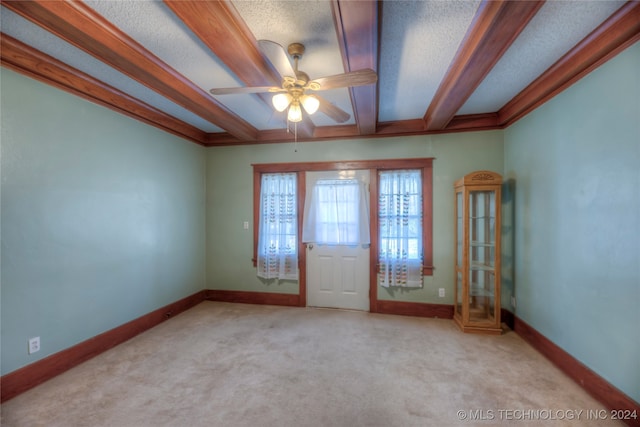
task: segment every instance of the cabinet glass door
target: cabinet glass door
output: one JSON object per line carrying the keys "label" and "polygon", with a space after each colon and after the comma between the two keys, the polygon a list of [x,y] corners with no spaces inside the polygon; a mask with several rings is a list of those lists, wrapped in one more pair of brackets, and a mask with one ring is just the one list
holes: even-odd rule
{"label": "cabinet glass door", "polygon": [[461,315],[462,311],[463,293],[462,287],[463,283],[462,272],[463,248],[464,218],[463,220],[463,196],[462,192],[457,192],[456,195],[456,253],[456,289],[455,314]]}
{"label": "cabinet glass door", "polygon": [[495,289],[496,283],[495,256],[496,214],[495,210],[496,200],[496,191],[469,191],[469,198],[469,277],[469,321],[473,322],[494,321],[495,317]]}

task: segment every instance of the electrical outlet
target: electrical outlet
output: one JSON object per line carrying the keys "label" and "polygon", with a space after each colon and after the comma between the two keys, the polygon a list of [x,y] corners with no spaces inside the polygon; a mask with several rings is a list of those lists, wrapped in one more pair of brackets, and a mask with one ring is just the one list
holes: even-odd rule
{"label": "electrical outlet", "polygon": [[244,230],[248,230],[249,228],[249,223],[248,221],[244,221],[243,224],[243,228]]}
{"label": "electrical outlet", "polygon": [[439,288],[439,297],[441,298],[445,297],[445,289],[443,288]]}
{"label": "electrical outlet", "polygon": [[28,354],[32,354],[39,351],[40,349],[40,337],[33,337],[28,340]]}

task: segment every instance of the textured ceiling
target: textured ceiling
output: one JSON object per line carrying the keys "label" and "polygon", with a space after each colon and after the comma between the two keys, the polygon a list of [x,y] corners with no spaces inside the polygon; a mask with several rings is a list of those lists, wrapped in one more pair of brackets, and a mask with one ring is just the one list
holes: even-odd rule
{"label": "textured ceiling", "polygon": [[[502,42],[502,26],[514,25],[512,16],[496,18],[486,43],[472,32],[487,15],[489,1],[388,1],[371,3],[372,17],[358,15],[358,6],[342,1],[243,1],[230,2],[231,15],[237,17],[232,30],[250,48],[237,54],[248,58],[256,40],[271,40],[285,47],[291,42],[302,42],[307,48],[299,65],[312,79],[347,72],[349,64],[370,60],[379,80],[365,93],[342,88],[322,91],[322,96],[331,104],[347,112],[351,117],[341,127],[320,111],[312,116],[306,139],[353,136],[380,133],[391,122],[394,134],[427,132],[429,112],[444,104],[461,121],[468,115],[498,115],[499,111],[626,3],[619,1],[548,1],[523,21],[523,29],[510,29],[516,36],[505,44],[504,54],[491,51]],[[200,96],[211,98],[208,89],[247,85],[237,73],[255,63],[255,59],[244,59],[231,66],[229,57],[219,57],[210,47],[212,43],[234,43],[224,32],[207,34],[209,45],[188,21],[174,13],[172,2],[97,0],[84,3],[99,15],[141,45],[145,55],[158,58],[166,69],[177,72],[194,85]],[[175,97],[169,96],[163,86],[145,76],[118,67],[119,63],[102,59],[105,46],[89,54],[90,43],[62,38],[41,27],[37,14],[27,7],[15,9],[3,1],[1,24],[3,37],[9,36],[107,84],[121,92],[177,119],[207,137],[188,137],[206,145],[234,127],[224,120],[213,120]],[[214,96],[213,101],[229,111],[238,123],[246,122],[256,136],[233,138],[234,133],[219,140],[239,143],[255,140],[274,141],[282,138],[264,132],[283,130],[287,124],[270,106],[267,98],[252,94]],[[633,24],[626,24],[625,42],[607,40],[606,48],[613,50],[638,39],[638,28]],[[476,61],[493,54],[496,63],[488,66],[486,75],[473,71]],[[473,45],[474,40],[480,40],[476,47],[479,57],[460,62],[462,49]],[[105,25],[94,25],[96,18],[89,16],[90,23],[80,31],[99,36]],[[24,65],[18,66],[3,52],[3,64],[24,72]],[[639,16],[638,2],[629,2],[635,7],[629,14],[631,22]],[[214,16],[194,16],[196,21],[213,23]],[[590,64],[572,65],[577,75]],[[479,128],[501,127],[505,124],[496,121],[494,125],[483,123]],[[455,83],[449,93],[443,89],[448,79]],[[78,25],[57,17],[62,27]],[[471,69],[456,81],[456,71]],[[595,63],[606,52],[589,59]],[[440,131],[451,129],[449,125],[434,129]],[[363,124],[367,117],[373,127]],[[475,83],[468,75],[480,79]]]}
{"label": "textured ceiling", "polygon": [[380,97],[385,101],[380,104],[379,121],[387,121],[421,118],[426,110],[450,64],[478,8],[479,1],[446,2],[442,1],[391,1],[383,3],[381,39],[381,59],[379,68],[380,84]]}
{"label": "textured ceiling", "polygon": [[[9,35],[90,75],[96,76],[102,81],[121,90],[162,110],[171,112],[171,114],[207,132],[220,132],[222,129],[179,106],[162,96],[81,50],[3,7],[2,9],[1,24],[2,32]],[[130,2],[138,5],[153,4],[145,2]],[[190,48],[191,42],[185,45],[181,50]],[[113,2],[113,4],[128,4],[123,2]],[[162,6],[160,3],[154,6]]]}
{"label": "textured ceiling", "polygon": [[457,114],[474,114],[498,110],[574,46],[624,3],[617,1],[604,2],[592,1],[552,1],[546,2],[487,77],[460,110]]}
{"label": "textured ceiling", "polygon": [[[300,69],[306,72],[311,79],[344,73],[335,29],[333,23],[330,3],[326,1],[288,1],[234,1],[234,5],[257,39],[274,41],[285,47],[292,43],[301,43],[305,45],[306,51],[300,63]],[[354,123],[353,114],[347,89],[334,89],[321,94],[327,99],[352,115],[347,124]],[[318,114],[311,118],[317,126],[324,126],[336,124],[324,115]],[[215,87],[225,87],[219,84]],[[221,101],[226,102],[226,96]]]}

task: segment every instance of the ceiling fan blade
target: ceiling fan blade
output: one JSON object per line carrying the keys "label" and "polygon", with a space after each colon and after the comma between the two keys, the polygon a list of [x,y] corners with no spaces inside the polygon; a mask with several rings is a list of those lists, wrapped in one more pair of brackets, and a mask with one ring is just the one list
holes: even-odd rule
{"label": "ceiling fan blade", "polygon": [[334,120],[339,123],[343,123],[349,120],[350,116],[348,113],[332,104],[324,98],[317,95],[313,95],[320,101],[318,110]]}
{"label": "ceiling fan blade", "polygon": [[259,40],[258,43],[260,49],[269,60],[278,72],[281,77],[294,77],[296,76],[295,72],[285,48],[279,44],[269,40]]}
{"label": "ceiling fan blade", "polygon": [[286,90],[278,87],[266,86],[261,87],[246,87],[224,88],[215,88],[210,90],[210,93],[214,95],[239,94],[248,94],[264,92],[282,92]]}
{"label": "ceiling fan blade", "polygon": [[[355,71],[311,80],[308,85],[310,90],[324,90],[337,88],[359,86],[372,84],[377,81],[377,75],[372,69],[364,69]],[[313,88],[314,84],[319,85],[319,89]]]}

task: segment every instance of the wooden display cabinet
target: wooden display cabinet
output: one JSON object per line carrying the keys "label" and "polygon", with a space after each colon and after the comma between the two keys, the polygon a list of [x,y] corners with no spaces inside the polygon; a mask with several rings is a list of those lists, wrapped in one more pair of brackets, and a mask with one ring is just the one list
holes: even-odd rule
{"label": "wooden display cabinet", "polygon": [[500,315],[501,308],[500,291],[500,243],[501,217],[500,219],[502,177],[496,173],[488,171],[476,171],[465,176],[455,182],[455,278],[456,282],[454,300],[454,320],[463,332],[498,334],[502,333]]}

